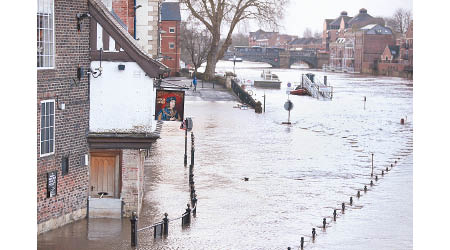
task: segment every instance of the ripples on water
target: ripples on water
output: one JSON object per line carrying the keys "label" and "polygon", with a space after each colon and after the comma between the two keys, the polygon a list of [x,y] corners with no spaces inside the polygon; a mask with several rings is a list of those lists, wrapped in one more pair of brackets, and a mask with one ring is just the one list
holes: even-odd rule
{"label": "ripples on water", "polygon": [[[283,82],[281,90],[266,90],[250,87],[256,99],[263,101],[262,96],[266,94],[266,114],[256,114],[251,110],[232,109],[233,102],[207,102],[186,100],[186,115],[194,117],[196,143],[195,170],[196,189],[199,201],[198,217],[194,220],[190,230],[184,232],[175,227],[166,244],[176,248],[199,249],[240,249],[280,249],[298,246],[301,235],[310,236],[312,227],[321,227],[322,218],[332,216],[332,207],[339,208],[342,202],[348,202],[350,196],[354,197],[355,205],[324,233],[320,232],[314,249],[359,249],[348,244],[344,239],[351,238],[354,246],[378,246],[382,249],[392,249],[386,246],[396,245],[399,249],[412,249],[412,185],[401,186],[403,182],[410,183],[412,178],[412,160],[398,166],[406,171],[395,170],[382,178],[358,201],[355,196],[357,191],[370,183],[371,153],[374,153],[375,174],[393,163],[393,157],[400,157],[403,161],[412,155],[412,147],[406,147],[412,140],[412,123],[409,119],[406,125],[400,126],[400,118],[412,117],[412,88],[411,81],[398,78],[378,78],[355,75],[326,73],[329,82],[334,88],[335,92],[333,101],[321,101],[309,97],[289,96],[295,107],[291,114],[292,126],[288,127],[279,124],[287,119],[287,112],[282,108],[287,96],[285,91],[287,82],[298,82],[301,74],[309,70],[294,70],[272,69]],[[166,200],[156,201],[161,212],[169,210],[179,213],[188,197],[186,171],[182,165],[184,150],[182,131],[175,130],[176,124],[165,124],[163,133],[154,150],[154,158],[163,157],[157,164],[151,164],[152,168],[163,169],[165,174],[149,196],[168,193],[167,197],[180,193],[177,208],[170,206]],[[236,69],[236,73],[248,79],[256,79],[262,70],[251,65],[245,69]],[[382,187],[394,186],[406,192],[406,202],[398,204],[398,191],[386,190]],[[382,225],[394,226],[398,231],[385,238]],[[397,203],[399,208],[386,210],[374,203]],[[364,230],[361,220],[376,226]],[[319,78],[323,78],[324,72],[315,71]],[[367,99],[365,111],[363,100],[365,95]],[[249,182],[241,181],[243,177],[249,177]],[[411,217],[397,217],[405,213]],[[163,145],[170,145],[169,150]]]}
{"label": "ripples on water", "polygon": [[[322,101],[304,96],[289,96],[295,107],[291,113],[292,126],[280,125],[289,116],[282,106],[287,99],[286,82],[299,82],[301,73],[311,72],[304,69],[271,69],[283,81],[281,90],[253,89],[254,97],[262,102],[262,96],[266,94],[266,113],[256,115],[253,110],[242,110],[233,108],[235,103],[223,101],[218,102],[202,101],[187,97],[185,104],[185,115],[194,117],[194,130],[196,141],[194,176],[198,201],[197,217],[193,219],[190,228],[181,230],[181,220],[170,223],[169,238],[162,240],[152,240],[153,230],[138,233],[141,249],[285,249],[289,246],[295,249],[299,246],[301,235],[308,241],[305,249],[361,249],[369,247],[373,249],[412,249],[412,138],[413,132],[412,115],[412,82],[404,79],[383,77],[379,78],[347,74],[325,73],[335,92],[333,101]],[[139,228],[160,220],[166,211],[171,219],[182,214],[189,200],[188,169],[183,166],[184,144],[184,131],[179,129],[179,123],[164,123],[160,138],[152,148],[151,159],[147,162],[144,210],[140,217]],[[261,64],[237,64],[236,73],[246,79],[256,79],[261,73]],[[400,157],[398,165],[370,188],[371,153],[374,153],[375,174],[380,172]],[[329,222],[334,208],[338,209],[338,221],[329,223],[326,232],[319,229],[325,216]],[[129,248],[129,232],[123,229],[121,242],[114,245],[114,249]],[[341,214],[339,209],[343,201],[348,203],[350,195],[354,197],[354,205],[347,208],[345,214]],[[309,240],[312,226],[317,228],[318,236],[314,245]],[[232,63],[226,62],[219,65],[218,70],[232,71]],[[357,200],[356,192],[363,189],[366,184],[370,190]],[[323,79],[324,72],[315,71],[316,76]],[[400,119],[408,117],[406,125],[400,125]],[[129,222],[125,218],[123,228],[129,227]],[[365,95],[367,99],[365,111],[363,100]],[[247,176],[250,181],[242,181]]]}

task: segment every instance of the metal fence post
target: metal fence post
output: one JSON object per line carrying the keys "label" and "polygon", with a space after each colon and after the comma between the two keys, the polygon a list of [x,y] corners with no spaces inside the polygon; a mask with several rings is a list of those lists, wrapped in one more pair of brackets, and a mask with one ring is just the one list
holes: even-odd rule
{"label": "metal fence post", "polygon": [[164,215],[165,217],[163,219],[163,235],[167,236],[168,234],[168,221],[169,223],[168,215],[166,212]]}
{"label": "metal fence post", "polygon": [[132,247],[136,247],[138,243],[137,232],[137,223],[138,219],[136,215],[136,212],[132,212],[132,216],[130,220],[131,222],[131,245]]}
{"label": "metal fence post", "polygon": [[195,148],[194,139],[194,135],[192,131],[191,133],[191,165],[194,166],[194,156]]}

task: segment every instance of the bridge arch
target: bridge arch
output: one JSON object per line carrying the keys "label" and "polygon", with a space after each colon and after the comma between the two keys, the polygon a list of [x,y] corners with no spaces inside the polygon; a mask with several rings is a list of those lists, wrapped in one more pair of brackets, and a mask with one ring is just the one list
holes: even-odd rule
{"label": "bridge arch", "polygon": [[314,60],[307,58],[292,58],[289,63],[289,68],[294,64],[299,63],[303,63],[308,65],[308,67],[312,69],[317,67],[317,62],[314,61]]}

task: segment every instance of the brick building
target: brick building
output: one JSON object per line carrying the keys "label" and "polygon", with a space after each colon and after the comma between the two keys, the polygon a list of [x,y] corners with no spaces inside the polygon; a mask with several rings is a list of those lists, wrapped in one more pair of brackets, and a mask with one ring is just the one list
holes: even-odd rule
{"label": "brick building", "polygon": [[86,216],[87,209],[88,173],[87,161],[88,147],[86,136],[86,132],[88,128],[89,114],[88,78],[86,73],[89,68],[89,18],[82,14],[88,13],[87,0],[37,0],[37,139],[37,232],[41,233],[50,230]]}
{"label": "brick building", "polygon": [[250,32],[248,40],[249,46],[271,47],[282,48],[283,48],[287,49],[289,46],[288,43],[297,38],[297,36],[293,36],[284,34],[279,34],[279,32],[267,32],[260,29],[255,32]]}
{"label": "brick building", "polygon": [[171,71],[169,76],[175,76],[180,70],[180,57],[181,51],[180,44],[180,29],[181,19],[179,3],[177,2],[163,2],[161,5],[160,36],[160,53],[162,58],[162,62],[169,67]]}
{"label": "brick building", "polygon": [[407,31],[401,38],[396,40],[396,46],[391,46],[387,45],[385,48],[383,53],[380,58],[380,62],[378,64],[378,73],[384,75],[393,76],[408,77],[412,77],[413,71],[413,22],[412,20],[408,27]]}
{"label": "brick building", "polygon": [[318,38],[314,38],[310,37],[311,38],[297,38],[289,42],[287,48],[288,46],[288,49],[296,50],[301,49],[312,49],[317,50],[322,48],[322,39]]}
{"label": "brick building", "polygon": [[327,24],[327,29],[324,33],[322,43],[329,47],[329,65],[331,69],[342,71],[351,71],[367,73],[375,73],[378,65],[378,61],[386,46],[395,44],[393,32],[388,28],[384,27],[384,20],[380,18],[375,18],[368,14],[366,9],[362,8],[355,17],[348,17],[345,11],[341,12],[341,16],[333,21],[329,22],[325,21]]}

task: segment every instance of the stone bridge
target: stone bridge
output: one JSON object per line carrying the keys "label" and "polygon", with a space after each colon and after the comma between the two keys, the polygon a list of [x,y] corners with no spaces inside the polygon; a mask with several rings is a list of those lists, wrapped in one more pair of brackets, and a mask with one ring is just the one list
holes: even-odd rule
{"label": "stone bridge", "polygon": [[284,49],[280,48],[247,47],[241,46],[236,46],[234,52],[229,52],[225,53],[223,60],[228,60],[232,59],[234,55],[238,58],[241,58],[246,61],[258,62],[262,62],[270,64],[273,68],[290,68],[292,64],[302,62],[307,64],[311,68],[322,68],[321,63],[319,63],[319,59],[315,50],[288,51]]}

